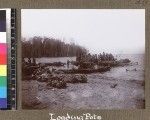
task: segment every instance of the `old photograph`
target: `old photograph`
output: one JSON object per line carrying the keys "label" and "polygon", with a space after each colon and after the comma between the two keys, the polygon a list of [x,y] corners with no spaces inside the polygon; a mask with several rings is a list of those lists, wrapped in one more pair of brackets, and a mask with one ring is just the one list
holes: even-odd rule
{"label": "old photograph", "polygon": [[65,109],[145,109],[145,83],[144,78],[145,44],[145,9],[21,9],[21,30],[22,60],[22,81],[21,79],[22,87],[22,109],[46,109],[50,110]]}

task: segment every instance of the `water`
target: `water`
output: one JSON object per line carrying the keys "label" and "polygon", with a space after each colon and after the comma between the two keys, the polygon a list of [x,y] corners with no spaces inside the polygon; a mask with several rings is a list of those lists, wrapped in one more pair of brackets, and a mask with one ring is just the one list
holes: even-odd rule
{"label": "water", "polygon": [[[118,79],[127,80],[144,80],[144,55],[142,54],[126,54],[122,55],[117,55],[115,56],[118,60],[122,59],[126,59],[126,58],[130,59],[133,64],[132,66],[117,67],[113,68],[109,71],[104,73],[104,74],[100,75],[105,79],[116,79],[120,80]],[[58,62],[67,63],[67,60],[72,61],[76,61],[76,57],[57,57],[55,58],[36,58],[36,62],[39,63],[49,63]],[[67,68],[67,66],[64,66],[63,69]],[[135,68],[138,71],[134,71]],[[138,64],[136,64],[134,63],[138,62]],[[128,70],[130,71],[126,71],[126,69]]]}
{"label": "water", "polygon": [[[129,65],[129,66],[120,67],[112,68],[110,72],[107,72],[102,75],[107,78],[107,77],[111,78],[110,77],[113,79],[117,79],[130,80],[144,80],[144,55],[139,55],[135,54],[137,55],[117,55],[117,59],[123,59],[127,58],[130,59],[133,64],[132,66]],[[138,64],[134,64],[136,62],[138,62]],[[138,71],[134,71],[135,68]],[[128,70],[130,71],[126,71],[126,69]]]}
{"label": "water", "polygon": [[[118,60],[119,59],[128,58],[134,63],[134,62],[138,62],[140,64],[135,64],[132,66],[117,67],[113,68],[109,71],[104,73],[95,73],[89,74],[87,75],[88,81],[88,83],[78,84],[68,84],[66,89],[52,89],[54,90],[45,89],[45,87],[36,93],[34,95],[40,100],[41,104],[36,106],[34,106],[34,108],[39,109],[127,109],[144,108],[144,87],[141,83],[144,79],[144,67],[143,63],[144,58],[143,55],[117,55]],[[39,62],[63,62],[65,63],[68,59],[71,60],[75,60],[75,57],[71,58],[72,57],[67,57],[65,58],[40,58],[36,59],[38,63]],[[32,82],[28,81],[30,82],[24,82],[22,87],[26,87],[31,86],[32,89],[35,84],[42,86],[42,83],[33,81]],[[33,98],[31,94],[31,90],[24,92],[26,93],[25,98],[29,97]],[[114,88],[110,87],[115,84],[117,84],[118,85]],[[136,67],[137,71],[133,71]],[[127,73],[126,69],[130,70]],[[26,88],[22,88],[27,90],[29,90]]]}
{"label": "water", "polygon": [[[127,58],[130,59],[133,64],[133,65],[132,66],[128,66],[120,67],[112,68],[111,71],[109,71],[103,74],[102,76],[106,78],[106,79],[109,78],[115,79],[132,80],[144,80],[144,55],[142,54],[126,54],[122,55],[118,55],[114,56],[119,60],[119,59],[123,59]],[[58,57],[56,58],[36,58],[36,62],[39,63],[49,63],[58,62],[67,63],[67,60],[72,61],[76,61],[76,57]],[[134,64],[134,63],[138,62],[138,64]],[[126,72],[126,69],[130,71]],[[135,68],[138,71],[134,71]]]}
{"label": "water", "polygon": [[50,58],[44,57],[42,58],[36,58],[36,62],[39,63],[49,63],[58,62],[67,63],[67,60],[72,61],[76,61],[76,57],[52,57]]}

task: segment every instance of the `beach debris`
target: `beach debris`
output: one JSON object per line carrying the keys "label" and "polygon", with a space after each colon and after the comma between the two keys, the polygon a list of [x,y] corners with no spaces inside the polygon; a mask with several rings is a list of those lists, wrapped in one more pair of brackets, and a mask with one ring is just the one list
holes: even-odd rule
{"label": "beach debris", "polygon": [[54,73],[57,74],[64,74],[64,72],[60,70],[55,70]]}
{"label": "beach debris", "polygon": [[109,87],[114,88],[118,85],[118,84],[114,84]]}
{"label": "beach debris", "polygon": [[131,70],[127,69],[126,68],[126,72],[129,71],[137,71],[137,69],[135,68]]}
{"label": "beach debris", "polygon": [[67,82],[68,83],[87,83],[87,79],[86,75],[77,74],[71,75],[72,74],[68,74],[63,76],[63,80]]}
{"label": "beach debris", "polygon": [[49,78],[48,83],[47,81],[47,86],[50,87],[58,88],[59,89],[66,88],[67,86],[66,82],[63,80],[61,79],[63,78],[58,77],[54,77],[56,76]]}
{"label": "beach debris", "polygon": [[37,81],[42,82],[47,82],[48,80],[49,74],[47,73],[42,73],[41,75],[37,76]]}
{"label": "beach debris", "polygon": [[54,87],[55,88],[62,89],[67,87],[67,83],[87,83],[87,79],[86,75],[73,75],[69,74],[71,75],[67,74],[68,75],[64,74],[58,75],[54,74],[53,76],[48,78],[47,87],[48,88]]}

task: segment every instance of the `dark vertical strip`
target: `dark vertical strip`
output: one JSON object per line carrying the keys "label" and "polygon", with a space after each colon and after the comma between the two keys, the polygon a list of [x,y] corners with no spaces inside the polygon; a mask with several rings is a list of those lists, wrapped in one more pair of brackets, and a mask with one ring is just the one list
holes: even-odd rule
{"label": "dark vertical strip", "polygon": [[16,104],[17,100],[16,101],[17,97],[16,94],[17,96],[16,90],[17,92],[16,88],[17,90],[16,83],[16,75],[17,77],[16,73],[17,75],[16,70],[16,11],[15,9],[11,9],[11,40],[9,44],[10,44],[10,52],[9,56],[10,54],[9,58],[12,58],[8,60],[8,64],[9,68],[8,72],[8,76],[10,76],[7,81],[8,81],[7,84],[8,82],[7,87],[8,87],[7,92],[8,93],[7,96],[8,100],[7,98],[8,105],[7,103],[7,109],[16,109],[17,105],[16,107],[17,102]]}
{"label": "dark vertical strip", "polygon": [[0,32],[6,32],[6,10],[0,10]]}

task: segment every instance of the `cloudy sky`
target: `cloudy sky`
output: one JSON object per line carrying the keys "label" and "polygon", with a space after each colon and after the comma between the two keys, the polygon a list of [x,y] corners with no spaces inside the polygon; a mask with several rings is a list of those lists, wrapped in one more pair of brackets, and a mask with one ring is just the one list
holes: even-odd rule
{"label": "cloudy sky", "polygon": [[66,42],[74,42],[87,48],[91,53],[107,52],[115,54],[139,54],[144,53],[145,49],[145,10],[141,9],[104,9],[33,9],[23,9],[22,12],[22,36],[27,38],[35,36],[46,36],[51,37],[58,38]]}

